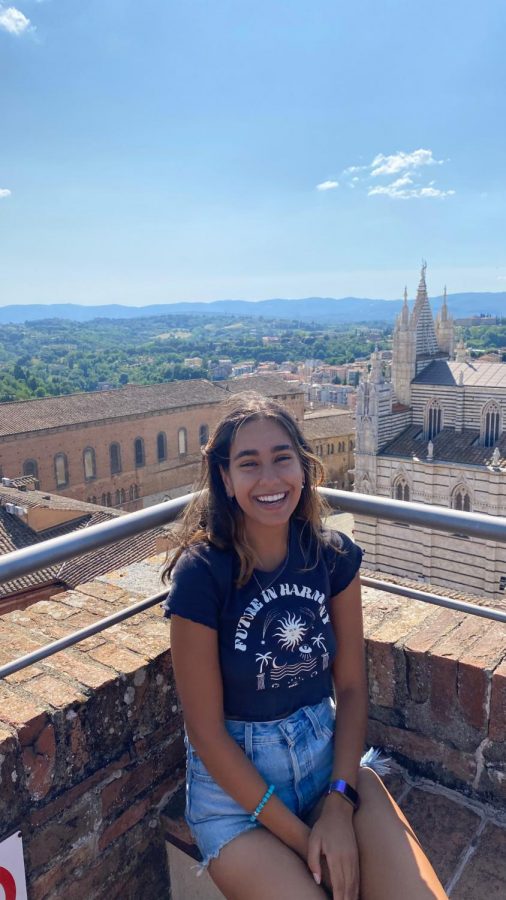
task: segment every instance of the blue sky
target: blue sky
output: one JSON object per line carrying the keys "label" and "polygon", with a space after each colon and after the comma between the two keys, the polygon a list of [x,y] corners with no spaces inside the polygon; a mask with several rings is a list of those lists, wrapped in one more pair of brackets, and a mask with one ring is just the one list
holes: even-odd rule
{"label": "blue sky", "polygon": [[445,282],[449,291],[506,290],[506,98],[505,9],[503,0],[478,5],[467,0],[356,0],[346,3],[336,0],[167,0],[0,0],[0,304],[61,302],[146,304],[188,300],[321,296],[400,297],[406,282],[411,297],[416,289],[421,257],[428,259],[428,292],[439,295]]}

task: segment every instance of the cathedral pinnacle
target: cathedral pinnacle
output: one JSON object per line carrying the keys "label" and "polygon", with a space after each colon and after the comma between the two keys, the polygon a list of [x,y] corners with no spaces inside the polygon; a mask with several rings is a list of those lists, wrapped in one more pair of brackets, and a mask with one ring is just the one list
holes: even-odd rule
{"label": "cathedral pinnacle", "polygon": [[447,299],[447,289],[445,284],[443,295],[443,301],[441,309],[441,321],[447,321],[448,316]]}

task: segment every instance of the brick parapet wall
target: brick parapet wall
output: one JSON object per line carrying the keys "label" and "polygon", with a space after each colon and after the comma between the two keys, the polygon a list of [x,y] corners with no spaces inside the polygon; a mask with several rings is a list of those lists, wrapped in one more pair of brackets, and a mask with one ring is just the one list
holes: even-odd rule
{"label": "brick parapet wall", "polygon": [[[158,812],[181,783],[185,773],[182,723],[172,677],[168,627],[156,607],[0,682],[0,838],[19,828],[22,832],[30,900],[76,896],[95,898],[164,896],[167,890],[166,855],[158,823]],[[59,595],[56,600],[38,603],[23,611],[12,612],[0,618],[0,663],[16,657],[110,614],[159,590],[158,576],[161,560],[140,564]]]}
{"label": "brick parapet wall", "polygon": [[[184,770],[182,723],[172,678],[168,627],[156,607],[0,682],[0,839],[19,828],[23,836],[30,900],[58,899],[67,895],[87,898],[158,897],[166,894],[168,878],[157,813],[183,780]],[[363,590],[371,709],[368,739],[392,751],[413,769],[498,804],[506,800],[506,627],[373,590]],[[158,591],[159,558],[120,571],[0,618],[0,663],[23,654]]]}

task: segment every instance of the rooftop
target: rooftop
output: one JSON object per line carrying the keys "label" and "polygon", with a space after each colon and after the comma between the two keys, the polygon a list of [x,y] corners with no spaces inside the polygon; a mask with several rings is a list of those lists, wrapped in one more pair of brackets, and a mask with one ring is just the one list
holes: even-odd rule
{"label": "rooftop", "polygon": [[[0,485],[0,555],[41,543],[50,539],[117,518],[125,514],[120,511],[34,490],[21,490]],[[154,554],[158,539],[163,533],[160,528],[136,535],[112,545],[98,549],[60,564],[56,564],[22,576],[11,581],[0,583],[0,612],[2,598],[15,594],[22,594],[47,585],[57,584],[74,587],[123,565],[139,561]],[[21,516],[6,510],[7,503],[26,509],[29,515]]]}
{"label": "rooftop", "polygon": [[354,417],[349,411],[347,415],[340,414],[336,415],[330,414],[312,418],[304,417],[303,428],[304,434],[309,441],[351,434],[355,429]]}
{"label": "rooftop", "polygon": [[[479,443],[480,431],[472,429],[463,429],[460,433],[448,428],[443,428],[437,435],[432,438],[433,448],[433,460],[471,465],[491,466],[494,447],[484,447]],[[423,429],[418,425],[411,425],[399,436],[382,448],[379,455],[409,458],[416,457],[426,458],[428,441],[423,434]],[[506,434],[504,431],[497,443],[500,455],[498,467],[506,467]]]}
{"label": "rooftop", "polygon": [[209,403],[219,403],[223,401],[223,391],[216,385],[205,380],[186,380],[144,386],[128,385],[112,390],[80,393],[0,404],[0,437],[99,421],[173,410],[178,408]]}
{"label": "rooftop", "polygon": [[461,380],[465,386],[493,388],[506,388],[506,367],[505,363],[475,360],[457,361],[435,360],[420,372],[413,380],[412,384],[449,385],[458,385]]}

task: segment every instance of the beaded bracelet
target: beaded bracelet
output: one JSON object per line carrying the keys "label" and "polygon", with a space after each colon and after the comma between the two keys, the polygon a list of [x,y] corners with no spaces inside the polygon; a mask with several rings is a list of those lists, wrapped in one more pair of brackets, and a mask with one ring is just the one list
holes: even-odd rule
{"label": "beaded bracelet", "polygon": [[254,823],[272,795],[275,790],[275,785],[271,784],[265,793],[254,812],[250,816],[250,821]]}

